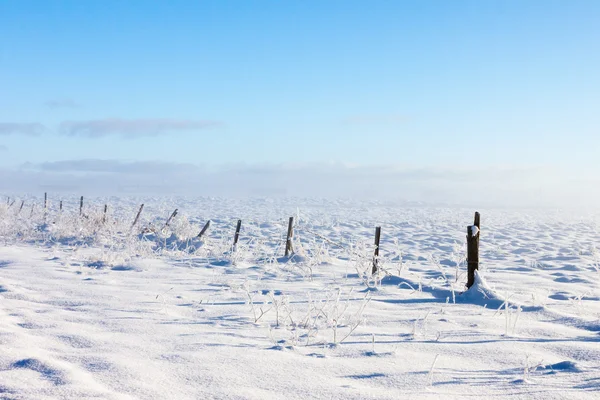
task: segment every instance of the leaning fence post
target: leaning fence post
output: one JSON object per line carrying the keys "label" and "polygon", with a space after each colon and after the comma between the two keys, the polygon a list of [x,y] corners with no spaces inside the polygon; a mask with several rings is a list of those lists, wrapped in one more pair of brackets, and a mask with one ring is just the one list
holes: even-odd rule
{"label": "leaning fence post", "polygon": [[467,288],[469,288],[474,284],[475,278],[475,270],[478,270],[479,264],[479,249],[480,227],[480,213],[476,211],[474,219],[474,224],[467,227],[467,253],[468,275]]}
{"label": "leaning fence post", "polygon": [[240,233],[242,221],[241,219],[237,221],[236,230],[234,236],[233,251],[235,251],[237,247],[237,244],[239,240]]}
{"label": "leaning fence post", "polygon": [[209,219],[198,235],[198,239],[201,239],[202,237],[206,232],[209,229],[211,222]]}
{"label": "leaning fence post", "polygon": [[22,202],[18,212],[19,215],[22,210],[24,206],[25,201],[23,199]]}
{"label": "leaning fence post", "polygon": [[373,261],[372,274],[374,274],[378,272],[379,256],[380,240],[381,234],[381,227],[376,227],[375,234],[375,243],[374,241],[375,247]]}
{"label": "leaning fence post", "polygon": [[293,249],[292,238],[293,240],[293,229],[294,217],[290,217],[289,219],[286,243],[285,252],[285,257],[289,257],[294,252]]}
{"label": "leaning fence post", "polygon": [[132,228],[136,225],[140,217],[144,207],[144,203],[143,205],[142,203],[137,214],[135,218],[131,227]]}
{"label": "leaning fence post", "polygon": [[164,229],[169,226],[169,225],[173,218],[177,215],[178,211],[178,209],[175,209],[174,211],[167,220],[164,227],[162,228]]}

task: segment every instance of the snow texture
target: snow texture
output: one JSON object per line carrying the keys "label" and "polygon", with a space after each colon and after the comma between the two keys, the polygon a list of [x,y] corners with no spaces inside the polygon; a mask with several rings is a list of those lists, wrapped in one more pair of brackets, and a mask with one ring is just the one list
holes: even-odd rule
{"label": "snow texture", "polygon": [[[401,398],[594,399],[600,392],[600,302],[597,216],[482,209],[486,224],[480,251],[480,268],[473,286],[466,291],[464,222],[473,219],[471,210],[422,207],[402,207],[389,203],[290,199],[286,200],[170,199],[86,199],[84,216],[79,217],[78,200],[67,201],[61,214],[53,201],[44,213],[39,199],[28,198],[25,207],[0,205],[0,399],[397,399]],[[374,226],[382,226],[379,274],[371,277]],[[283,258],[287,221],[295,215],[294,256]],[[244,222],[236,251],[231,248],[237,218]],[[147,204],[137,226],[130,228],[141,202]],[[201,240],[196,237],[209,218],[212,226]],[[180,212],[166,228],[165,221],[176,207]],[[103,204],[110,204],[106,223],[102,223]]]}

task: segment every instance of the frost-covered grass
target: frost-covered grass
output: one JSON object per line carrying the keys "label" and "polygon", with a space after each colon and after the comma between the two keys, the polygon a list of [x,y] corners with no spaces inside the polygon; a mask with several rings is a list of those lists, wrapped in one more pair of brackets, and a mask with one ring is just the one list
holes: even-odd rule
{"label": "frost-covered grass", "polygon": [[[54,201],[45,212],[39,199],[31,212],[31,198],[19,212],[20,201],[0,207],[0,321],[0,396],[7,399],[80,398],[274,398],[448,398],[470,396],[521,398],[593,398],[600,388],[599,358],[600,304],[597,216],[558,212],[482,210],[481,269],[475,286],[466,294],[465,235],[474,210],[398,206],[389,204],[301,199],[276,200],[180,199],[110,199],[87,200],[81,217],[77,198],[65,203],[62,213]],[[380,274],[371,276],[374,226],[382,226]],[[294,256],[283,258],[288,217],[295,216]],[[239,245],[232,249],[236,219],[244,220]],[[201,240],[195,237],[210,218],[212,227]],[[138,224],[131,226],[141,203],[146,204]],[[165,222],[176,207],[179,214],[165,227]],[[109,205],[105,220],[104,203]]]}

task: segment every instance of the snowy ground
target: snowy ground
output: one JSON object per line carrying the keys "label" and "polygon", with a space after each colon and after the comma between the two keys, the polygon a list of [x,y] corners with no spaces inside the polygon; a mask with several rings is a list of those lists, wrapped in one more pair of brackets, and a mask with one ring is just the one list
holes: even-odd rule
{"label": "snowy ground", "polygon": [[[62,215],[55,199],[45,216],[39,198],[32,212],[30,198],[19,213],[20,201],[0,207],[0,362],[0,399],[230,399],[288,399],[509,398],[600,398],[600,264],[598,218],[595,214],[530,211],[482,210],[481,277],[476,289],[462,295],[467,272],[464,263],[466,226],[472,222],[473,210],[394,206],[390,204],[296,200],[251,200],[196,199],[148,200],[137,228],[129,229],[142,200],[110,198],[84,204],[84,217],[79,216],[78,201],[65,202]],[[374,227],[382,225],[381,276],[370,277]],[[296,217],[294,245],[296,254],[290,259],[283,258],[287,218]],[[235,252],[230,248],[237,219],[243,220],[240,242]],[[209,218],[213,223],[204,240],[191,239]],[[169,227],[163,229],[166,218],[176,207],[180,211]],[[102,223],[104,203],[110,204],[106,223]],[[154,227],[156,233],[139,234],[143,227]]]}

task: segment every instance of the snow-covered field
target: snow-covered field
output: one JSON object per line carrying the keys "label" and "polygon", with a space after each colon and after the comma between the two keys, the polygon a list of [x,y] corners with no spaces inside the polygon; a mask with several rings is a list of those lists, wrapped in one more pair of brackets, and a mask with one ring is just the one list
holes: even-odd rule
{"label": "snow-covered field", "polygon": [[[80,217],[78,200],[65,201],[62,214],[54,198],[45,214],[40,198],[32,211],[30,198],[19,212],[21,201],[0,205],[0,397],[4,399],[288,399],[511,398],[600,398],[600,251],[599,216],[589,212],[481,210],[481,274],[476,286],[466,293],[465,236],[475,210],[321,200],[131,199],[110,198],[84,202],[84,217]],[[380,276],[370,276],[375,226],[382,226]],[[288,217],[295,216],[294,257],[283,258]],[[239,245],[232,251],[233,235],[238,217],[243,220]],[[213,223],[203,240],[193,239],[208,219]],[[146,203],[139,223],[130,229],[140,204]],[[175,207],[180,211],[167,228],[163,225]],[[106,223],[102,223],[104,203],[109,205]]]}

